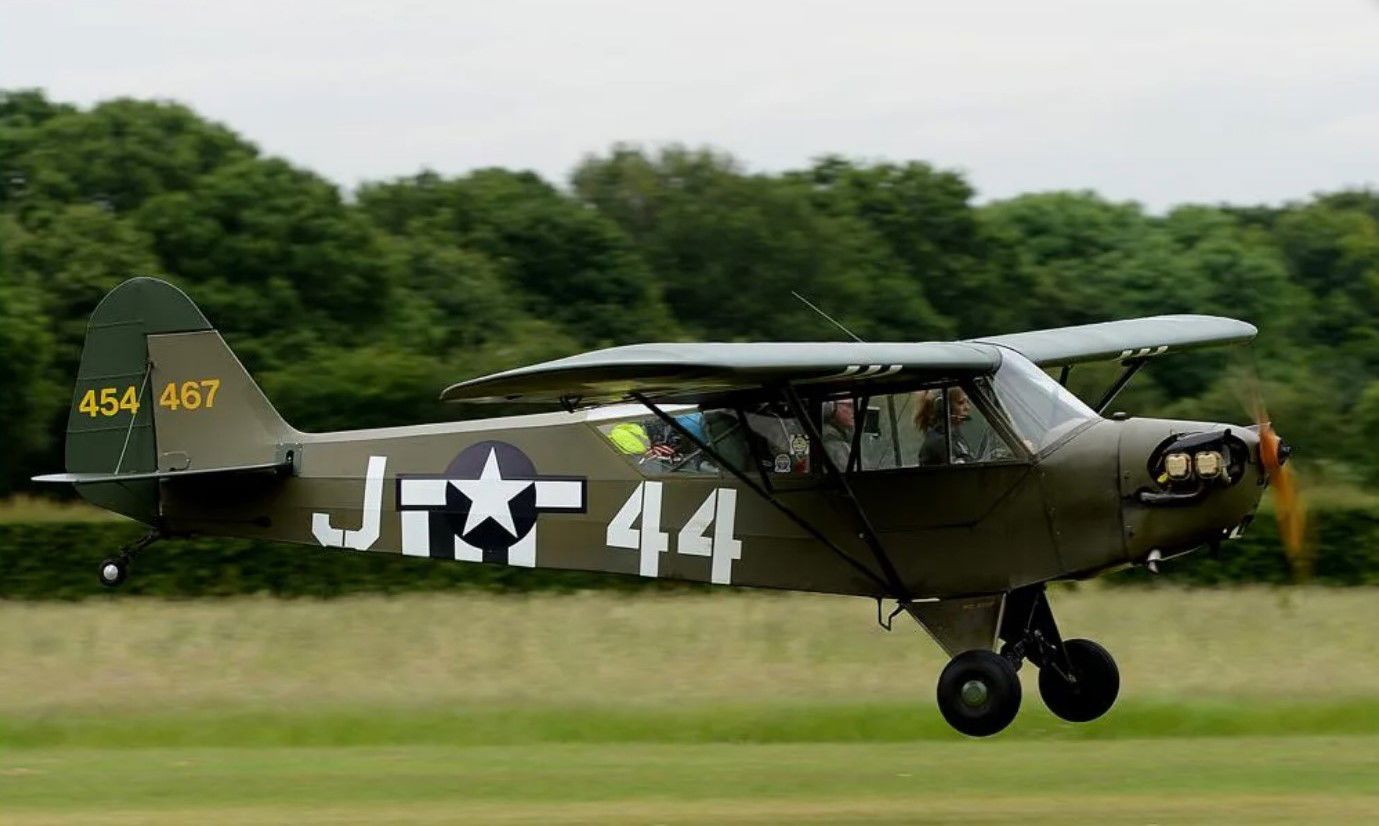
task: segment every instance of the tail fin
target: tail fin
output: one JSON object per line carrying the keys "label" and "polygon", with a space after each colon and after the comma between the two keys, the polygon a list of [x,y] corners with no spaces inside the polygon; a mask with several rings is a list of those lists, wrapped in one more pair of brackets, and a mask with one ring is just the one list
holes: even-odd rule
{"label": "tail fin", "polygon": [[128,280],[111,291],[93,311],[83,351],[67,428],[66,453],[67,474],[47,479],[75,482],[80,493],[95,504],[153,525],[159,514],[158,479],[186,473],[244,470],[284,464],[283,445],[293,440],[297,433],[282,419],[218,333],[184,292],[161,280],[141,277]]}

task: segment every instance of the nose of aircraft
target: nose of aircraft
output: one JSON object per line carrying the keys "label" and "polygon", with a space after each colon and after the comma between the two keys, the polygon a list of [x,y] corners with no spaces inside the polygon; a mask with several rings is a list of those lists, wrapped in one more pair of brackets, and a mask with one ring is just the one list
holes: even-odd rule
{"label": "nose of aircraft", "polygon": [[1262,495],[1267,477],[1261,463],[1259,434],[1257,428],[1217,423],[1145,419],[1124,421],[1121,437],[1121,486],[1126,555],[1133,561],[1143,562],[1153,557],[1166,558],[1237,536],[1252,518]]}

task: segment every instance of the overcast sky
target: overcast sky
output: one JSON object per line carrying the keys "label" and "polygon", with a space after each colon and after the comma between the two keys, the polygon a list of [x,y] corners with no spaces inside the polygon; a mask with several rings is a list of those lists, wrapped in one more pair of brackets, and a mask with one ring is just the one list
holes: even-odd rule
{"label": "overcast sky", "polygon": [[797,167],[828,151],[866,159],[920,159],[964,171],[984,200],[1035,190],[1084,187],[1159,209],[1183,201],[1277,202],[1343,186],[1379,184],[1379,3],[1374,0],[995,0],[923,2],[602,1],[372,2],[106,0],[92,3],[0,0],[0,88],[43,86],[52,97],[85,105],[114,96],[176,99],[233,128],[265,149],[348,185],[432,168],[450,174],[490,165],[532,169],[561,182],[582,156],[619,142],[713,144],[762,172]]}

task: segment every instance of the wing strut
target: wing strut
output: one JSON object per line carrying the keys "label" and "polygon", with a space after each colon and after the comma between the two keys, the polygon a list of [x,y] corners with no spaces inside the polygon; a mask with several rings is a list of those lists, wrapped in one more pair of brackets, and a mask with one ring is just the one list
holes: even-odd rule
{"label": "wing strut", "polygon": [[[829,474],[852,505],[861,533],[861,537],[868,546],[884,574],[892,596],[901,604],[908,604],[912,597],[881,543],[880,539],[842,471],[838,468],[825,450],[819,449],[817,453]],[[823,442],[822,437],[812,418],[805,409],[793,385],[787,382],[783,388],[787,401],[804,428],[812,444],[822,448]],[[863,419],[854,424],[854,435],[861,430],[865,415],[863,410]]]}
{"label": "wing strut", "polygon": [[1123,364],[1125,368],[1117,379],[1094,407],[1095,412],[1100,415],[1114,400],[1129,382],[1146,363],[1147,359],[1143,358],[1127,359]]}
{"label": "wing strut", "polygon": [[[697,436],[660,408],[657,404],[638,392],[632,392],[630,396],[643,405],[679,435],[687,440],[729,472],[766,502],[774,507],[799,527],[804,530],[850,566],[880,588],[883,593],[893,592],[893,586],[861,562],[853,557],[831,540],[818,529],[782,502],[770,491],[753,480]],[[891,594],[897,597],[906,591]]]}

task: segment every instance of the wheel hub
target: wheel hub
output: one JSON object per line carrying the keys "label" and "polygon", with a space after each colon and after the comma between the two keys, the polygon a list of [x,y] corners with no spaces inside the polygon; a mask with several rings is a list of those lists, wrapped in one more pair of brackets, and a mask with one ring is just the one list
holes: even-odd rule
{"label": "wheel hub", "polygon": [[119,576],[119,569],[114,563],[105,565],[102,569],[102,577],[108,581],[115,581]]}
{"label": "wheel hub", "polygon": [[990,691],[984,682],[975,679],[966,681],[960,689],[960,696],[964,704],[970,707],[978,707],[988,701]]}

